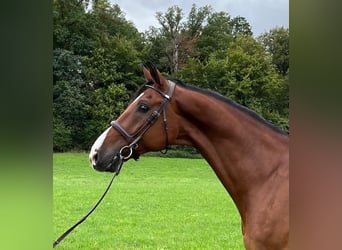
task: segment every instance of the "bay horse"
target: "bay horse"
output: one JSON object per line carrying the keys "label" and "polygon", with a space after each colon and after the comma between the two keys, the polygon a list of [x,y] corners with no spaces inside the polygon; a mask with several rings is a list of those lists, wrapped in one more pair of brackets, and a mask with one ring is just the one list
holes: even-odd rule
{"label": "bay horse", "polygon": [[267,249],[272,250],[288,249],[289,231],[289,135],[269,123],[254,112],[217,93],[180,83],[175,83],[163,77],[156,67],[150,64],[144,66],[143,70],[147,83],[138,91],[135,99],[130,103],[126,109],[98,138],[92,146],[89,156],[93,168],[98,171],[115,172],[119,164],[119,157],[125,161],[132,158],[136,159],[146,152],[163,150],[170,145],[189,145],[195,147],[207,161],[235,203],[241,217],[243,239],[246,249],[253,250]]}

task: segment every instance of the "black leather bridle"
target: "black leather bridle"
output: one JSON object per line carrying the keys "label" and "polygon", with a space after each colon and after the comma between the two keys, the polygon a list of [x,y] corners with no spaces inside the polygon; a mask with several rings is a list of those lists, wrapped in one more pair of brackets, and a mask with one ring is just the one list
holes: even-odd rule
{"label": "black leather bridle", "polygon": [[168,85],[169,89],[167,94],[158,89],[148,83],[144,86],[145,90],[146,88],[152,89],[158,93],[164,98],[157,110],[153,111],[149,117],[137,131],[132,134],[128,133],[126,129],[125,129],[115,120],[111,122],[111,126],[117,131],[119,132],[122,137],[127,141],[127,145],[123,146],[119,151],[119,158],[124,159],[122,160],[127,160],[131,158],[138,159],[140,155],[136,151],[139,142],[143,136],[152,126],[157,120],[162,113],[163,115],[163,120],[165,133],[166,137],[165,144],[165,149],[164,153],[166,153],[168,146],[168,130],[166,114],[166,106],[170,101],[173,95],[175,87],[175,83],[169,80],[168,81]]}

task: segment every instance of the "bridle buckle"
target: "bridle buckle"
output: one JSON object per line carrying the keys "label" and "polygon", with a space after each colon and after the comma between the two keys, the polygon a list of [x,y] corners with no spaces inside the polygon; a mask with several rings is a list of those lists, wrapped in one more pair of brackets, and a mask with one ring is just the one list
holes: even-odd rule
{"label": "bridle buckle", "polygon": [[132,146],[124,146],[120,149],[119,153],[119,157],[123,159],[123,160],[127,160],[132,156],[133,150]]}

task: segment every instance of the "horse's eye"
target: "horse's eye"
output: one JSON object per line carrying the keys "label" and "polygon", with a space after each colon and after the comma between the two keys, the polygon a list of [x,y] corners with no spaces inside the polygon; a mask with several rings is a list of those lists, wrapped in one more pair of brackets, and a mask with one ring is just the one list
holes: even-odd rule
{"label": "horse's eye", "polygon": [[143,113],[147,113],[145,112],[149,111],[150,108],[148,108],[150,107],[145,104],[140,104],[138,108],[138,111]]}

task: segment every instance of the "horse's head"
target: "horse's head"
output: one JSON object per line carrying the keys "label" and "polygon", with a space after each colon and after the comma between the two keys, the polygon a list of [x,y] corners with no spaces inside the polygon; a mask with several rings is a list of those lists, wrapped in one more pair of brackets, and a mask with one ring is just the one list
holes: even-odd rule
{"label": "horse's head", "polygon": [[148,69],[144,67],[144,73],[147,83],[138,91],[137,96],[128,106],[124,112],[120,115],[118,119],[111,122],[111,126],[104,131],[98,138],[93,145],[89,155],[91,163],[94,169],[101,171],[114,172],[119,164],[119,159],[124,160],[128,160],[131,158],[137,159],[139,155],[151,151],[158,151],[166,148],[172,136],[172,129],[169,129],[167,118],[171,113],[170,103],[175,87],[174,83],[165,79],[153,65]]}

